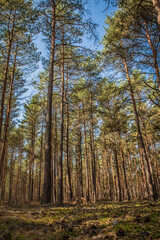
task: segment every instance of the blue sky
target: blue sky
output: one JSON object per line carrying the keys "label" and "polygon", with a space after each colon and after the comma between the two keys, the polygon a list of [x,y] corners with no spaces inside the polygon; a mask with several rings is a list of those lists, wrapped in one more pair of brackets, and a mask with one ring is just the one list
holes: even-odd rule
{"label": "blue sky", "polygon": [[[106,15],[110,15],[112,12],[116,10],[116,8],[111,5],[110,5],[108,9],[106,9],[107,5],[107,3],[102,0],[88,0],[88,7],[91,12],[91,16],[94,22],[98,24],[99,25],[97,29],[100,41],[105,33],[104,28],[105,23],[104,22],[106,18]],[[99,48],[100,48],[100,45],[96,46]]]}

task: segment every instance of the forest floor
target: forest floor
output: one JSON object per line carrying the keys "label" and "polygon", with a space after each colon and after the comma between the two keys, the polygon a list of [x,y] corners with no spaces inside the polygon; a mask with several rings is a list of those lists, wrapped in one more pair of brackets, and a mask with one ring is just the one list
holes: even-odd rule
{"label": "forest floor", "polygon": [[17,207],[6,205],[0,205],[0,240],[60,240],[75,239],[79,240],[96,239],[132,239],[136,240],[155,239],[160,239],[160,200],[154,203],[149,201],[145,201],[141,202],[124,202],[120,203],[114,202],[101,202],[96,204],[82,205],[65,205],[62,207],[58,207],[54,205],[46,205],[30,204]]}

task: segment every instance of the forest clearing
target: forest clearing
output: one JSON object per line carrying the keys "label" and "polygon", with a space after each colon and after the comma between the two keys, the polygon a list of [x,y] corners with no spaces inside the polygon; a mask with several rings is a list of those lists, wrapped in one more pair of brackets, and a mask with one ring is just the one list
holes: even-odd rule
{"label": "forest clearing", "polygon": [[0,240],[28,239],[32,240],[65,239],[132,239],[143,240],[160,239],[160,0],[155,0],[0,0],[0,7]]}

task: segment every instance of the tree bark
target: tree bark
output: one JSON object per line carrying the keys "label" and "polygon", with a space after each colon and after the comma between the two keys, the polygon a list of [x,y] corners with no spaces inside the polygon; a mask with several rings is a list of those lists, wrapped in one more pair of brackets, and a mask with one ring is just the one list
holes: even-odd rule
{"label": "tree bark", "polygon": [[[13,23],[11,33],[9,32],[9,44],[8,48],[7,59],[5,69],[3,84],[2,95],[1,99],[0,112],[0,140],[1,142],[2,130],[3,119],[4,107],[5,98],[7,83],[8,72],[10,59],[11,54],[11,50],[13,42],[13,37],[15,25],[15,15],[14,13],[13,19]],[[9,29],[7,30],[9,31]]]}
{"label": "tree bark", "polygon": [[8,100],[6,116],[4,129],[4,133],[3,142],[1,147],[2,151],[1,149],[1,156],[0,154],[1,159],[0,164],[0,187],[1,185],[1,178],[3,169],[3,165],[5,160],[6,148],[7,144],[8,134],[10,118],[11,108],[11,104],[13,88],[13,84],[15,76],[16,64],[16,60],[18,48],[17,48],[15,52],[14,62],[13,65],[13,69],[11,79],[10,85],[9,96]]}
{"label": "tree bark", "polygon": [[68,67],[67,69],[66,85],[65,97],[66,109],[66,153],[67,169],[68,180],[69,186],[69,192],[70,200],[72,200],[73,196],[71,181],[71,171],[70,166],[69,151],[69,108],[67,95],[68,87]]}
{"label": "tree bark", "polygon": [[[90,132],[91,148],[91,153],[92,169],[92,173],[93,189],[93,202],[96,203],[96,162],[95,155],[94,140],[94,136],[93,129],[94,125],[93,120],[93,106],[92,91],[91,86],[90,87]],[[90,79],[90,84],[91,84],[91,80]]]}
{"label": "tree bark", "polygon": [[49,77],[48,90],[47,103],[47,107],[46,126],[46,135],[45,154],[45,160],[44,179],[43,190],[42,199],[42,203],[51,203],[52,194],[51,189],[52,189],[51,184],[51,173],[52,149],[51,145],[52,137],[52,102],[53,88],[54,68],[55,47],[55,26],[56,20],[55,22],[56,16],[55,11],[56,9],[55,0],[52,0],[52,30],[51,36],[52,34],[51,47],[50,62]]}
{"label": "tree bark", "polygon": [[40,153],[40,157],[39,172],[39,177],[38,192],[38,201],[40,201],[41,197],[41,185],[42,171],[43,156],[43,121],[42,123],[41,138],[41,142]]}
{"label": "tree bark", "polygon": [[86,176],[86,197],[87,201],[90,201],[90,184],[89,169],[89,160],[88,155],[87,140],[86,125],[86,117],[85,113],[84,102],[82,103],[83,105],[83,122],[84,132],[84,136],[85,152],[85,160],[86,172],[85,170]]}
{"label": "tree bark", "polygon": [[138,114],[137,110],[136,103],[134,96],[134,94],[130,78],[127,65],[125,58],[123,58],[123,60],[125,68],[127,78],[130,89],[131,99],[132,97],[133,109],[135,114],[135,118],[137,127],[138,135],[138,140],[144,152],[145,159],[147,166],[147,170],[149,178],[149,182],[151,191],[151,198],[153,198],[153,200],[157,200],[158,197],[155,185],[153,181],[153,177],[151,172],[151,168],[149,162],[146,150],[143,138],[141,131],[140,123]]}
{"label": "tree bark", "polygon": [[60,150],[59,167],[59,171],[58,188],[59,188],[58,195],[58,201],[61,205],[63,202],[63,149],[64,131],[64,31],[63,27],[65,26],[62,26],[62,52],[61,69],[61,125],[60,129],[61,133],[60,140]]}
{"label": "tree bark", "polygon": [[118,188],[118,193],[119,201],[122,201],[122,197],[121,184],[120,177],[119,168],[119,164],[118,159],[116,146],[114,146],[114,152],[116,167],[117,174]]}
{"label": "tree bark", "polygon": [[130,201],[130,192],[128,187],[128,183],[126,173],[126,171],[125,164],[126,166],[125,162],[124,155],[121,142],[121,136],[119,131],[119,136],[120,150],[122,163],[122,167],[124,175],[125,186],[126,188],[128,201]]}
{"label": "tree bark", "polygon": [[12,150],[11,158],[10,163],[10,169],[9,184],[9,204],[12,200],[13,190],[13,185],[14,171],[14,167],[15,163],[14,158],[14,151]]}

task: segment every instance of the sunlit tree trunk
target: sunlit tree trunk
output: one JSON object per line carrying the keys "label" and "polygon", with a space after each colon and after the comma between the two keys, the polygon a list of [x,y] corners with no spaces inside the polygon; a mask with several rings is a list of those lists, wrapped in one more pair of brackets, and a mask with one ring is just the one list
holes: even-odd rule
{"label": "sunlit tree trunk", "polygon": [[61,71],[61,118],[60,133],[61,131],[60,140],[60,150],[59,167],[59,171],[58,188],[58,201],[59,203],[63,203],[63,151],[64,133],[64,30],[62,25],[62,54]]}
{"label": "sunlit tree trunk", "polygon": [[122,201],[122,191],[121,186],[120,175],[119,168],[120,170],[119,163],[117,154],[117,150],[115,145],[114,147],[114,151],[113,149],[114,153],[115,159],[116,168],[117,176],[118,187],[117,185],[118,193],[118,197],[119,201]]}
{"label": "sunlit tree trunk", "polygon": [[83,191],[83,181],[82,164],[82,134],[81,130],[82,131],[81,127],[80,106],[78,109],[79,119],[77,131],[77,145],[76,150],[77,148],[76,167],[76,173],[77,177],[76,175],[77,181],[76,181],[77,183],[77,197],[80,198],[84,196]]}
{"label": "sunlit tree trunk", "polygon": [[[93,191],[93,202],[96,203],[96,164],[95,153],[94,138],[93,127],[94,129],[93,116],[93,101],[92,90],[90,86],[90,133],[91,149],[91,155],[92,171],[92,175]],[[90,79],[90,83],[91,85],[91,81]]]}
{"label": "sunlit tree trunk", "polygon": [[86,197],[87,201],[90,201],[90,182],[89,167],[89,159],[88,152],[87,143],[87,139],[86,124],[86,116],[85,112],[84,103],[83,104],[83,122],[84,132],[84,136],[85,152],[85,160],[86,172],[85,170],[86,176]]}
{"label": "sunlit tree trunk", "polygon": [[139,118],[136,105],[134,94],[130,78],[128,70],[128,67],[125,58],[123,58],[123,60],[125,68],[127,78],[130,89],[131,98],[132,98],[133,107],[135,115],[136,125],[137,125],[138,137],[139,142],[140,146],[143,150],[145,159],[146,160],[147,168],[147,175],[149,179],[148,179],[150,187],[151,195],[151,197],[155,200],[157,200],[157,193],[156,189],[151,170],[151,166],[150,166],[147,154],[146,149],[143,138],[141,130]]}
{"label": "sunlit tree trunk", "polygon": [[13,89],[13,84],[15,76],[16,64],[17,50],[19,49],[16,49],[14,61],[13,65],[13,69],[11,78],[9,94],[7,106],[6,116],[4,129],[4,133],[3,142],[1,148],[1,153],[0,158],[1,156],[0,163],[0,186],[1,184],[1,178],[3,169],[3,165],[5,160],[6,150],[8,134],[10,118],[11,108],[12,93]]}
{"label": "sunlit tree trunk", "polygon": [[[65,98],[66,108],[66,154],[67,170],[68,179],[69,191],[69,195],[71,201],[73,197],[73,195],[71,181],[71,171],[70,166],[69,151],[69,108],[67,96],[68,86],[68,73],[67,71],[66,84]],[[68,69],[67,70],[68,72]]]}
{"label": "sunlit tree trunk", "polygon": [[54,145],[53,143],[54,148],[53,163],[53,177],[54,181],[52,182],[54,182],[53,189],[53,202],[56,202],[57,200],[57,179],[58,165],[57,167],[58,163],[58,149],[57,144],[58,146],[57,141],[58,141],[57,136],[57,111],[55,107],[54,118],[54,139],[53,137]]}
{"label": "sunlit tree trunk", "polygon": [[51,203],[52,194],[51,189],[51,173],[52,149],[51,145],[52,137],[52,102],[53,88],[54,68],[55,47],[55,28],[56,20],[55,22],[56,16],[56,12],[55,14],[56,7],[55,0],[52,0],[52,19],[51,42],[51,51],[50,58],[49,77],[48,90],[47,103],[47,107],[46,126],[46,133],[45,152],[45,158],[44,177],[44,181],[42,197],[42,203]]}
{"label": "sunlit tree trunk", "polygon": [[43,157],[43,121],[42,123],[41,138],[40,154],[40,158],[39,169],[39,179],[38,183],[39,181],[38,186],[38,201],[40,201],[41,197],[41,186],[42,172]]}
{"label": "sunlit tree trunk", "polygon": [[122,150],[121,137],[119,132],[120,149],[120,151],[122,163],[122,167],[124,176],[125,186],[127,193],[127,198],[130,202],[130,191],[129,191],[127,178],[126,171],[126,167],[125,169],[126,165],[124,155],[123,148]]}
{"label": "sunlit tree trunk", "polygon": [[14,178],[13,180],[14,176],[14,171],[15,165],[14,156],[14,152],[12,149],[12,152],[10,161],[10,165],[9,180],[9,202],[13,201],[12,200],[13,194],[13,182]]}
{"label": "sunlit tree trunk", "polygon": [[[7,81],[9,65],[11,53],[11,51],[13,43],[13,38],[15,26],[15,13],[13,17],[12,29],[11,32],[8,28],[9,36],[9,42],[8,46],[7,59],[5,67],[4,78],[3,82],[2,93],[0,109],[0,140],[1,142],[2,130],[3,119],[4,107],[5,97],[6,93]],[[9,23],[8,26],[10,25]],[[9,19],[11,19],[10,17]]]}

